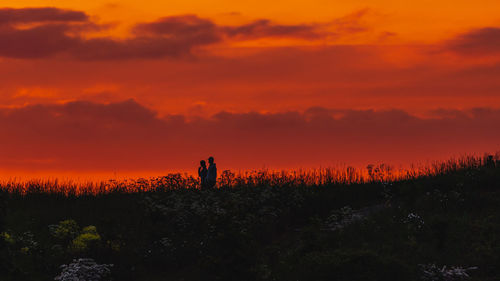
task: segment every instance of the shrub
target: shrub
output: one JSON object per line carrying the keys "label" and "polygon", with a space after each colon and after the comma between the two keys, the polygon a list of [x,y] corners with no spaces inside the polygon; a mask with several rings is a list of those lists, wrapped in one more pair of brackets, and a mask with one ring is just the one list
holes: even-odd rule
{"label": "shrub", "polygon": [[63,240],[69,240],[73,239],[78,235],[79,231],[79,227],[77,223],[73,220],[65,220],[60,222],[56,225],[49,225],[49,231],[52,236],[58,239]]}
{"label": "shrub", "polygon": [[469,279],[468,271],[473,270],[478,268],[476,267],[471,267],[467,268],[459,267],[454,267],[448,268],[447,266],[439,267],[434,264],[427,264],[423,265],[419,265],[422,272],[422,280],[427,281],[447,281],[464,280]]}
{"label": "shrub", "polygon": [[1,234],[0,232],[0,238],[7,244],[14,244],[15,242],[14,238],[13,237],[13,236],[6,232],[2,232]]}
{"label": "shrub", "polygon": [[73,240],[70,246],[70,247],[73,251],[80,252],[88,250],[90,246],[94,245],[101,240],[100,236],[97,232],[97,230],[95,226],[88,226],[84,228],[83,228],[82,232]]}
{"label": "shrub", "polygon": [[62,281],[97,281],[106,280],[106,278],[110,276],[111,272],[111,267],[113,267],[113,264],[97,264],[93,259],[85,258],[79,258],[81,259],[76,259],[70,264],[61,266],[62,272],[53,280]]}

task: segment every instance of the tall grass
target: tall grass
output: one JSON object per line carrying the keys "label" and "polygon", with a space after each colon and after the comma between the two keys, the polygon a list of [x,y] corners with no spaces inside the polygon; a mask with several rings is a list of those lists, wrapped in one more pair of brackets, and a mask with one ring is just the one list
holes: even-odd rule
{"label": "tall grass", "polygon": [[[418,166],[412,165],[409,169],[397,168],[386,164],[370,165],[363,169],[348,166],[341,168],[326,168],[302,170],[283,170],[279,171],[267,170],[258,170],[238,172],[233,172],[229,170],[222,171],[218,180],[218,188],[228,188],[260,186],[288,187],[301,186],[310,186],[349,185],[353,184],[390,182],[410,180],[419,178],[436,176],[462,170],[475,169],[490,165],[500,165],[500,151],[494,155],[474,156],[465,156]],[[0,182],[0,190],[11,193],[22,194],[42,193],[57,194],[68,196],[95,195],[114,193],[129,193],[186,189],[200,189],[199,180],[192,175],[176,173],[158,177],[118,180],[96,181],[88,181],[84,182],[68,180],[48,179],[18,180],[9,180]]]}

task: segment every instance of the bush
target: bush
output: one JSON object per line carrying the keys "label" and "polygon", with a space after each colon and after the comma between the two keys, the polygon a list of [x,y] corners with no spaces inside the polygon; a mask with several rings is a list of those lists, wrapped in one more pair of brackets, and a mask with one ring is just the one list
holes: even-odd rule
{"label": "bush", "polygon": [[49,230],[51,235],[56,238],[62,240],[71,240],[75,238],[78,234],[79,232],[79,227],[75,220],[65,220],[60,222],[56,225],[49,225]]}
{"label": "bush", "polygon": [[449,268],[446,266],[439,267],[434,264],[426,264],[424,265],[419,265],[421,269],[422,275],[422,280],[427,281],[451,281],[466,280],[470,278],[468,272],[472,270],[477,269],[477,267],[470,267],[466,268],[462,267],[451,267]]}
{"label": "bush", "polygon": [[62,272],[53,280],[62,281],[100,281],[105,280],[110,276],[111,272],[111,267],[113,267],[113,264],[97,264],[93,259],[85,258],[79,258],[81,259],[76,259],[70,264],[61,266]]}
{"label": "bush", "polygon": [[97,230],[95,226],[88,226],[84,228],[83,228],[81,232],[72,242],[70,246],[70,249],[76,252],[81,252],[86,251],[92,246],[96,245],[101,239],[100,235],[97,232]]}

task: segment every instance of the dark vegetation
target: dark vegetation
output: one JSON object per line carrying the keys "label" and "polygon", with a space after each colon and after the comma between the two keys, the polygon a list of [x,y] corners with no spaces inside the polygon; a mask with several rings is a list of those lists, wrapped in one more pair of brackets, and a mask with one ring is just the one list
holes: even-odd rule
{"label": "dark vegetation", "polygon": [[[173,175],[156,179],[81,185],[77,184],[34,181],[27,183],[2,183],[0,196],[0,280],[52,280],[61,273],[60,265],[69,264],[75,259],[90,258],[95,260],[81,259],[90,268],[97,268],[95,280],[220,280],[385,280],[500,280],[500,163],[497,158],[468,158],[436,165],[424,173],[411,173],[395,177],[386,166],[371,167],[368,176],[354,171],[347,172],[255,173],[239,176],[224,172],[218,189],[203,191],[196,188],[196,181],[188,177]],[[429,268],[441,269],[457,266],[456,274],[430,276]],[[460,268],[478,267],[467,272],[470,276],[460,275]]]}

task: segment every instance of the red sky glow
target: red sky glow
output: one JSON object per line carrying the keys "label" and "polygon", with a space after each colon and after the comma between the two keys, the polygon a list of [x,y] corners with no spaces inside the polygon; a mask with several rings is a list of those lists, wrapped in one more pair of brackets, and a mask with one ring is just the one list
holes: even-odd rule
{"label": "red sky glow", "polygon": [[214,155],[221,170],[317,168],[347,164],[360,167],[383,162],[399,165],[444,159],[455,156],[500,151],[500,22],[498,1],[483,0],[473,5],[468,1],[420,1],[412,5],[386,0],[356,1],[227,1],[157,1],[151,0],[110,2],[98,0],[72,1],[3,0],[0,12],[0,177],[40,175],[119,174],[127,175],[195,170],[199,160]]}

